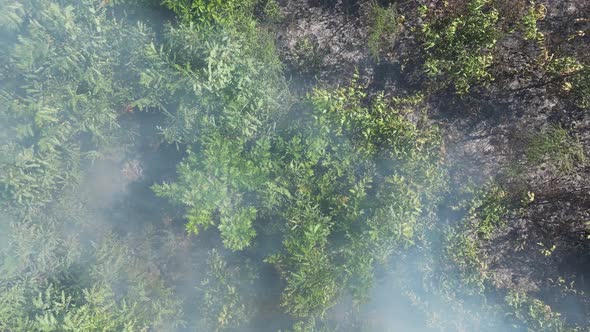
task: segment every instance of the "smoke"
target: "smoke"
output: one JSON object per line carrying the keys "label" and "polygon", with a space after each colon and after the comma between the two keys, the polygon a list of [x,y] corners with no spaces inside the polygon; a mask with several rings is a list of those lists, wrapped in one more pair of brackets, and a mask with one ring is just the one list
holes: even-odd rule
{"label": "smoke", "polygon": [[[170,115],[160,101],[162,89],[156,73],[138,74],[133,61],[140,57],[128,48],[157,46],[164,26],[173,16],[159,9],[144,9],[142,2],[115,13],[109,6],[104,17],[96,14],[96,22],[118,22],[112,34],[130,35],[103,49],[104,59],[91,58],[90,49],[67,51],[28,45],[26,38],[16,39],[16,35],[57,38],[62,33],[73,42],[100,37],[102,24],[84,21],[74,2],[31,0],[28,7],[16,1],[0,0],[0,44],[1,49],[0,116],[0,199],[0,330],[123,330],[191,331],[196,330],[267,331],[288,330],[297,320],[284,313],[281,296],[286,284],[279,270],[263,260],[280,251],[285,239],[276,237],[276,230],[285,226],[272,224],[274,216],[266,216],[253,246],[236,253],[224,248],[219,230],[214,227],[202,230],[198,236],[187,235],[185,210],[154,194],[152,186],[177,180],[177,166],[186,156],[186,145],[167,143],[159,129],[170,124]],[[373,263],[375,282],[365,303],[358,304],[350,293],[340,294],[322,321],[313,327],[344,331],[519,331],[529,329],[522,315],[507,308],[508,291],[498,289],[476,269],[486,264],[477,259],[478,249],[469,247],[478,235],[460,233],[470,206],[461,206],[452,214],[438,206],[462,201],[460,190],[447,190],[445,200],[424,202],[431,215],[418,217],[420,225],[412,245],[400,246],[384,264]],[[374,168],[379,172],[400,166],[380,160],[369,164],[360,153],[353,156],[353,138],[326,135],[358,164],[351,167],[355,174]],[[297,117],[314,117],[294,109],[267,122],[275,121],[270,131],[288,128]],[[117,65],[117,73],[109,73],[110,63],[120,60],[107,58],[109,47],[129,62]],[[136,81],[153,74],[154,91],[141,91]],[[546,307],[522,299],[515,306],[521,312]],[[572,300],[564,311],[584,317],[583,305]],[[288,133],[295,136],[301,132],[317,134],[322,128],[305,127]],[[84,77],[84,85],[64,87],[79,74]],[[29,66],[18,62],[21,51],[32,57]],[[235,200],[255,205],[257,199],[235,195]],[[98,5],[90,0],[83,2],[100,12],[108,1]],[[449,185],[459,187],[467,186],[464,178]],[[126,93],[140,95],[140,101],[128,100]],[[105,119],[96,122],[95,116],[105,115]],[[190,100],[194,95],[174,96]],[[466,246],[450,252],[459,243]],[[147,26],[136,27],[139,19]],[[95,69],[85,62],[98,64]]]}

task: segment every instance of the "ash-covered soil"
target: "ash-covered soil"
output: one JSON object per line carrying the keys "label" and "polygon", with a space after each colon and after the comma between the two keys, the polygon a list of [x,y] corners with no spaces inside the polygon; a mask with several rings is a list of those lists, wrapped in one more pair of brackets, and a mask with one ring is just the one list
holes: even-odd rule
{"label": "ash-covered soil", "polygon": [[[428,90],[429,119],[442,129],[448,160],[460,170],[457,186],[467,177],[481,183],[493,179],[515,198],[527,192],[535,195],[532,201],[511,210],[505,218],[505,227],[499,227],[489,239],[482,242],[480,254],[484,259],[495,286],[501,289],[516,289],[534,294],[548,303],[558,311],[568,312],[568,320],[583,323],[590,315],[590,167],[584,160],[575,160],[566,171],[559,169],[551,158],[532,164],[527,159],[527,151],[534,136],[557,128],[565,128],[586,154],[590,156],[590,110],[577,106],[563,89],[563,81],[551,78],[534,64],[558,55],[590,61],[590,2],[582,0],[563,1],[553,0],[538,1],[536,5],[546,12],[538,24],[548,51],[543,54],[536,41],[524,40],[516,33],[508,33],[499,40],[494,51],[493,81],[489,86],[473,88],[468,94],[460,96],[447,89],[428,87],[421,69],[420,45],[414,34],[423,20],[415,13],[420,5],[444,11],[443,1],[379,1],[381,5],[394,4],[403,19],[396,38],[377,60],[371,56],[366,42],[370,27],[368,18],[372,1],[352,1],[284,0],[280,2],[283,18],[277,32],[278,45],[294,86],[304,93],[314,83],[337,85],[349,81],[356,70],[374,92],[382,92],[391,96]],[[518,29],[518,25],[510,21],[510,16],[526,9],[527,1],[504,1],[505,7],[501,17]]]}

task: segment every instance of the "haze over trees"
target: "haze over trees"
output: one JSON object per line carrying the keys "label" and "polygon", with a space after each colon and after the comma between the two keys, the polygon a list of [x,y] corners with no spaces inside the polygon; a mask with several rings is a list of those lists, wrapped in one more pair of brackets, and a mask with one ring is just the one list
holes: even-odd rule
{"label": "haze over trees", "polygon": [[590,208],[587,155],[590,144],[590,5],[573,0],[566,8],[552,1],[457,0],[438,1],[112,0],[0,0],[0,331],[589,331]]}

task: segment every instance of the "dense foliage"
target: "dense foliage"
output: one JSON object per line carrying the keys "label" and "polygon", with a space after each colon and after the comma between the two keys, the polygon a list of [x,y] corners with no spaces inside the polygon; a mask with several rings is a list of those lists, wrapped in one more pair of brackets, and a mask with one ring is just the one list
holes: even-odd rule
{"label": "dense foliage", "polygon": [[5,202],[16,204],[21,212],[42,207],[52,199],[52,194],[79,181],[82,163],[116,153],[129,141],[129,132],[120,131],[117,119],[125,109],[137,106],[136,94],[129,82],[127,63],[136,63],[136,51],[142,49],[151,38],[142,25],[124,27],[119,23],[107,18],[104,10],[93,4],[85,6],[59,5],[50,1],[29,1],[25,3],[8,1],[2,11],[12,23],[3,25],[3,33],[14,37],[14,43],[2,48],[1,72],[2,80],[0,96],[3,106],[0,110],[1,133],[2,137],[0,181]]}
{"label": "dense foliage", "polygon": [[26,331],[137,331],[152,327],[160,329],[172,329],[182,323],[180,300],[153,270],[154,252],[135,250],[146,246],[146,233],[137,234],[136,239],[119,236],[95,223],[97,217],[87,212],[74,197],[68,195],[46,211],[46,215],[27,222],[14,222],[3,224],[3,231],[6,237],[2,245],[0,300],[2,309],[0,313],[0,326],[3,330]]}
{"label": "dense foliage", "polygon": [[501,31],[499,27],[499,13],[492,0],[469,0],[465,12],[458,15],[454,14],[430,14],[425,6],[420,9],[427,22],[422,25],[422,38],[426,55],[424,70],[428,76],[434,78],[444,86],[452,85],[458,93],[466,93],[473,84],[484,84],[493,79],[490,73],[490,67],[493,61],[493,51]]}

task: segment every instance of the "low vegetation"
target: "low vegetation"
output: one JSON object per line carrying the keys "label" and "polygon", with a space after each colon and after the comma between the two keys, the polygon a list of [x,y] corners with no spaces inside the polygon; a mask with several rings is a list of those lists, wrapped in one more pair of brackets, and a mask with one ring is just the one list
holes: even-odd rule
{"label": "low vegetation", "polygon": [[376,2],[371,5],[368,19],[370,22],[370,29],[367,41],[369,50],[372,56],[377,59],[383,51],[389,48],[394,42],[399,29],[399,25],[403,18],[399,15],[395,6],[391,4],[385,7]]}
{"label": "low vegetation", "polygon": [[559,127],[553,127],[542,132],[534,134],[530,139],[526,154],[527,161],[533,165],[537,165],[544,162],[553,166],[558,172],[570,172],[578,165],[585,162],[585,153],[583,147],[566,129]]}
{"label": "low vegetation", "polygon": [[494,49],[498,40],[503,33],[499,24],[499,13],[492,0],[469,0],[463,14],[447,13],[440,14],[429,11],[426,6],[420,7],[420,14],[423,18],[424,22],[421,27],[421,33],[420,37],[425,55],[424,70],[427,76],[442,87],[451,86],[459,94],[466,94],[473,85],[484,85],[493,80],[491,69],[494,59]]}

